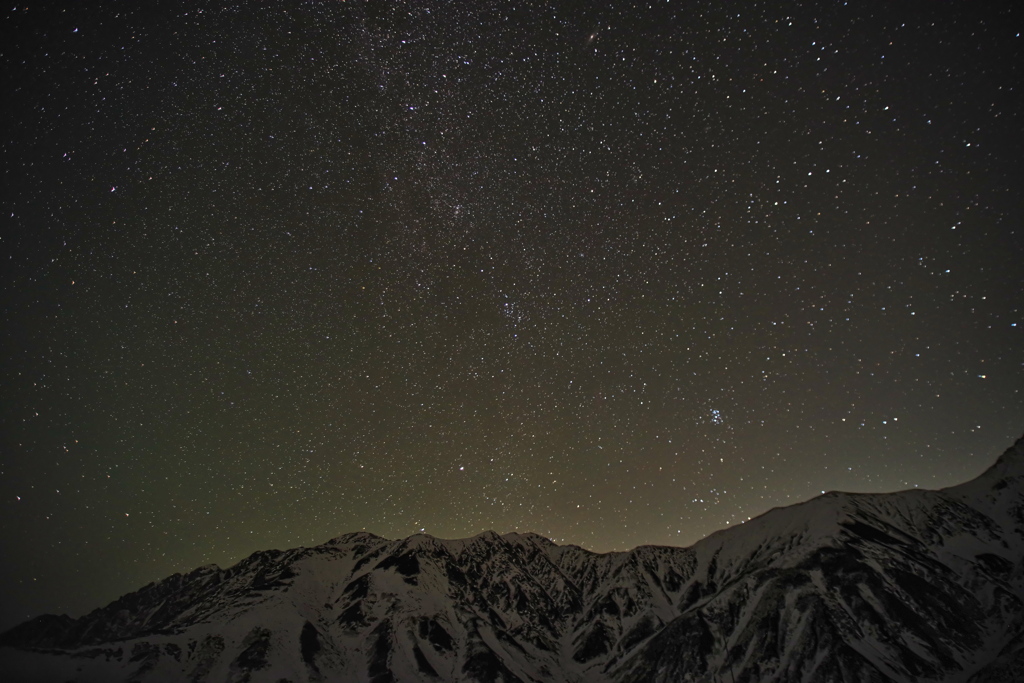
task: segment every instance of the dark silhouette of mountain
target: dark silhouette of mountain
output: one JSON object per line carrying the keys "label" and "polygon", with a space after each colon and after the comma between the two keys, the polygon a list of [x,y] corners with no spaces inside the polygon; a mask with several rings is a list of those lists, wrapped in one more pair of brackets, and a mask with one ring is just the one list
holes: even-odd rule
{"label": "dark silhouette of mountain", "polygon": [[465,540],[444,540],[422,535],[392,541],[366,533],[347,534],[317,547],[258,552],[227,570],[211,566],[153,583],[79,619],[47,614],[0,635],[0,667],[8,681],[252,681],[330,681],[368,683],[448,681],[580,683],[710,681],[741,683],[776,681],[836,682],[941,681],[991,683],[1024,680],[1024,438],[976,480],[940,491],[912,490],[888,494],[828,493],[802,504],[775,509],[743,525],[716,533],[689,548],[645,546],[626,552],[597,554],[535,535],[485,533]]}

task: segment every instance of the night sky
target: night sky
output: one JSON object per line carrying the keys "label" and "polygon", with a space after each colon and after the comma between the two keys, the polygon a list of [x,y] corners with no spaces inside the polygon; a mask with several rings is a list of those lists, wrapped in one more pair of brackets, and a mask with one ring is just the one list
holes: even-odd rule
{"label": "night sky", "polygon": [[649,543],[687,545],[714,531],[827,490],[882,491],[950,485],[976,476],[1024,431],[1024,126],[1022,10],[1009,2],[334,2],[25,2],[3,12],[2,261],[0,412],[0,628],[43,612],[80,613],[156,579],[212,562],[227,566],[256,550],[316,544],[362,528],[393,539],[420,531],[446,538],[520,529],[603,552]]}

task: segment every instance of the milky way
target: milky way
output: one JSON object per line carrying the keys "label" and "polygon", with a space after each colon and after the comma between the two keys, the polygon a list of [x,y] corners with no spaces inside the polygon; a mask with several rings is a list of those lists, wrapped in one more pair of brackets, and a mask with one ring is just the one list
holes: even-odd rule
{"label": "milky way", "polygon": [[1021,11],[1008,3],[424,2],[130,3],[24,3],[5,13],[3,67],[9,80],[3,126],[2,493],[3,626],[44,611],[82,611],[157,578],[210,562],[228,565],[254,550],[314,544],[356,529],[398,538],[422,530],[443,538],[520,529],[603,552],[649,543],[678,545],[827,490],[881,491],[949,485],[975,476],[1021,433],[1024,419]]}

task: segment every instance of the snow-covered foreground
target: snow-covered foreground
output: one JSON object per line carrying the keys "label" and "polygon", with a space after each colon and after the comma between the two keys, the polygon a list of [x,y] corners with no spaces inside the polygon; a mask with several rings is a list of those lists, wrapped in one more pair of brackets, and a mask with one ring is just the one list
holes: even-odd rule
{"label": "snow-covered foreground", "polygon": [[256,553],[230,569],[205,567],[152,584],[78,620],[47,615],[26,623],[0,637],[0,667],[5,681],[156,682],[201,681],[336,681],[340,683],[447,681],[580,683],[707,681],[745,683],[775,681],[970,681],[974,683],[1024,680],[1024,443],[1021,439],[978,479],[950,489],[879,494],[829,493],[803,504],[773,510],[739,527],[721,531],[688,548],[644,546],[624,553],[596,554],[530,534],[484,534],[465,540],[444,540],[422,535],[392,541],[364,533],[347,534],[318,547]]}

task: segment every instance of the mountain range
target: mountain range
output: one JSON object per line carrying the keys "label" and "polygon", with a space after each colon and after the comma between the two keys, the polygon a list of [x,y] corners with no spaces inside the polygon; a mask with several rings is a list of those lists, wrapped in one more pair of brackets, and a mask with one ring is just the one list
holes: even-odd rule
{"label": "mountain range", "polygon": [[1024,442],[1022,438],[977,479],[951,488],[879,494],[826,493],[807,502],[770,511],[742,525],[718,532],[689,547],[641,546],[629,551],[599,554],[532,534],[486,532],[468,539],[445,540],[421,534],[394,541],[363,532],[347,534],[315,547],[257,552],[232,567],[205,566],[152,583],[82,617],[43,615],[0,635],[0,668],[6,681],[115,682],[273,682],[404,683],[408,682],[609,683],[916,682],[1001,683],[1024,680]]}

